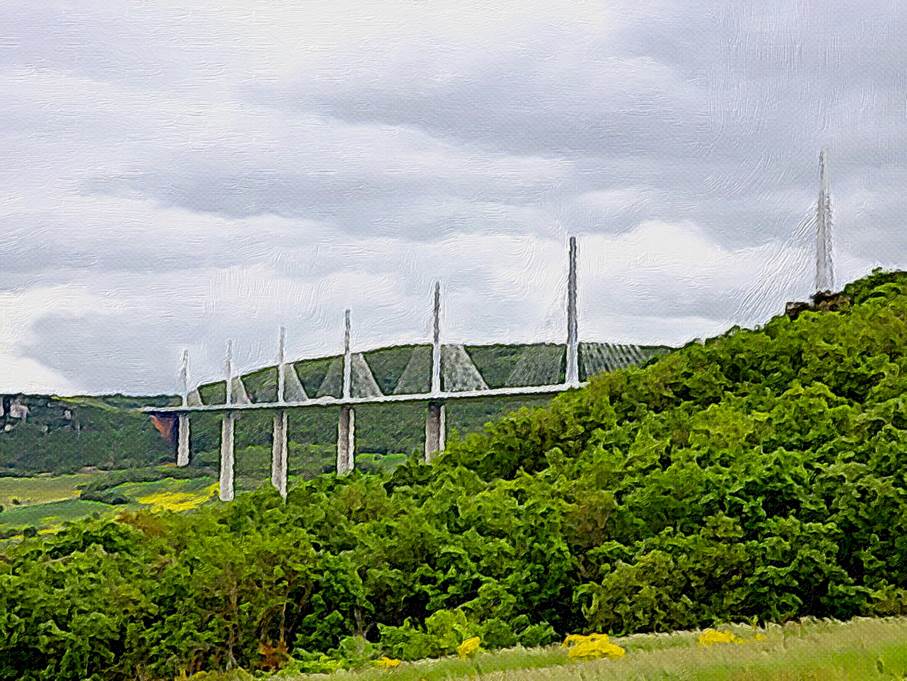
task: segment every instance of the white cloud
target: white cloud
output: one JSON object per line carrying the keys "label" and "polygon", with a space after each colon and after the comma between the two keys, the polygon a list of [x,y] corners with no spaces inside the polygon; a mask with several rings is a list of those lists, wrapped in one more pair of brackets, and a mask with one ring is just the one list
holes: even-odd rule
{"label": "white cloud", "polygon": [[[87,312],[106,314],[116,311],[118,306],[115,300],[81,288],[65,286],[38,287],[16,292],[0,292],[0,384],[0,392],[53,392],[72,393],[89,387],[72,381],[65,372],[55,371],[36,359],[27,356],[23,353],[35,339],[35,325],[43,315],[50,313],[76,319]],[[67,342],[67,338],[60,338],[56,341],[62,345]]]}

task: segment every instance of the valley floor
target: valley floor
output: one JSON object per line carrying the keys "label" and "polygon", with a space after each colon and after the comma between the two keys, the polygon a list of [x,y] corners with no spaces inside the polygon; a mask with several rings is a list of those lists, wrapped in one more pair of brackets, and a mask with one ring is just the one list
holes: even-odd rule
{"label": "valley floor", "polygon": [[326,679],[333,681],[439,681],[451,679],[484,679],[488,681],[613,681],[630,679],[641,681],[674,679],[688,681],[869,681],[907,678],[907,617],[876,619],[858,619],[848,622],[810,620],[756,630],[744,626],[720,627],[722,631],[734,631],[743,642],[705,646],[697,643],[697,632],[637,635],[612,640],[627,651],[622,658],[581,662],[570,660],[564,648],[518,649],[481,653],[471,659],[448,659],[401,664],[393,669],[378,669],[322,675],[280,676],[295,681]]}

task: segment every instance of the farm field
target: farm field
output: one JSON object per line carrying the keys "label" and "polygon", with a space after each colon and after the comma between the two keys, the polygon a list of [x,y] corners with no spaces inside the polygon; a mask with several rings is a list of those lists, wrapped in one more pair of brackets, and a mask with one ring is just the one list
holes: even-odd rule
{"label": "farm field", "polygon": [[0,477],[0,506],[7,508],[13,505],[30,505],[61,501],[79,497],[80,487],[97,478],[99,474],[93,473],[82,473],[67,475],[46,475],[30,477]]}
{"label": "farm field", "polygon": [[[40,531],[59,526],[63,523],[98,514],[113,514],[125,510],[191,510],[216,497],[217,491],[215,471],[218,464],[217,455],[207,452],[199,456],[194,469],[176,470],[173,465],[64,475],[43,475],[23,477],[0,477],[0,531],[8,535],[31,528]],[[253,491],[270,484],[270,450],[263,447],[245,447],[237,451],[237,488],[242,491]],[[320,474],[320,468],[329,469],[333,463],[331,458],[320,451],[295,450],[291,459],[294,468],[287,480],[290,486]],[[357,469],[366,472],[389,472],[406,461],[407,454],[360,453],[356,460]],[[177,475],[191,475],[195,477],[170,477]],[[198,468],[206,463],[211,465],[207,468]]]}
{"label": "farm field", "polygon": [[282,676],[293,681],[385,681],[444,681],[456,679],[483,679],[498,681],[597,681],[682,679],[686,681],[867,681],[904,678],[907,673],[907,618],[861,619],[846,622],[807,620],[756,630],[745,625],[718,628],[736,634],[741,642],[709,645],[698,644],[700,633],[640,634],[611,640],[626,651],[621,658],[580,661],[570,658],[564,646],[482,652],[469,659],[454,658],[401,664],[393,669],[376,668],[355,672]]}
{"label": "farm field", "polygon": [[97,501],[74,498],[72,499],[15,507],[5,510],[0,516],[0,527],[46,529],[60,524],[64,522],[86,517],[98,512],[103,513],[113,511],[116,507]]}
{"label": "farm field", "polygon": [[72,475],[0,478],[0,493],[5,502],[0,517],[0,531],[14,534],[31,528],[38,531],[54,530],[64,523],[95,515],[111,515],[126,510],[190,510],[210,500],[216,493],[216,486],[212,487],[213,478],[206,476],[183,479],[165,477],[157,480],[124,482],[104,487],[104,498],[80,498],[86,487],[103,485],[105,480],[115,482],[114,476],[129,474],[122,471],[114,471]]}

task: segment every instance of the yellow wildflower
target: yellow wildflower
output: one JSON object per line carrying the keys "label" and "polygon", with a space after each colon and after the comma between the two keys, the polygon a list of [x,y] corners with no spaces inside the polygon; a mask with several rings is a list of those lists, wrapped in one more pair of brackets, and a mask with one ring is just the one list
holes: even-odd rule
{"label": "yellow wildflower", "polygon": [[457,648],[458,657],[466,657],[472,655],[479,649],[481,641],[479,636],[474,636],[463,641]]}
{"label": "yellow wildflower", "polygon": [[742,643],[743,640],[731,632],[724,632],[709,628],[707,628],[699,634],[697,641],[700,646],[711,646],[716,644],[737,643]]}
{"label": "yellow wildflower", "polygon": [[587,639],[588,637],[582,635],[576,634],[571,634],[567,636],[562,644],[562,647],[568,648],[572,645],[579,643]]}
{"label": "yellow wildflower", "polygon": [[213,484],[197,492],[165,491],[154,492],[137,498],[139,503],[151,506],[154,511],[164,510],[177,512],[181,512],[195,509],[217,493],[218,483]]}
{"label": "yellow wildflower", "polygon": [[625,649],[610,642],[606,634],[593,633],[586,636],[575,634],[567,636],[562,646],[568,648],[568,657],[580,659],[594,659],[604,657],[615,659],[625,656]]}
{"label": "yellow wildflower", "polygon": [[385,669],[390,669],[398,667],[401,663],[401,660],[393,658],[390,658],[386,656],[382,656],[374,663],[379,667]]}

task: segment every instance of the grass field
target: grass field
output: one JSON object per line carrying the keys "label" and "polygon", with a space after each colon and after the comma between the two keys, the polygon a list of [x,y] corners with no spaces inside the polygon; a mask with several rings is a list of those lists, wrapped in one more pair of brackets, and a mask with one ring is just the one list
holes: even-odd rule
{"label": "grass field", "polygon": [[133,499],[139,500],[149,495],[170,492],[177,492],[184,493],[197,492],[209,486],[214,479],[206,477],[182,479],[165,478],[157,481],[137,482],[126,482],[110,489]]}
{"label": "grass field", "polygon": [[[455,679],[482,679],[488,681],[616,681],[620,680],[749,681],[869,681],[907,678],[907,618],[857,619],[846,623],[814,620],[769,627],[758,632],[746,626],[724,627],[719,629],[734,631],[745,642],[703,646],[697,643],[697,632],[636,635],[612,640],[626,650],[625,657],[584,662],[570,661],[564,648],[514,649],[479,654],[471,659],[448,659],[402,664],[395,668],[336,673],[329,676],[312,674],[283,677],[298,681],[325,679],[336,681],[443,681]],[[757,641],[755,634],[760,633],[766,637]]]}
{"label": "grass field", "polygon": [[9,508],[13,505],[14,498],[22,505],[42,504],[76,498],[79,494],[79,487],[94,479],[98,474],[90,473],[81,473],[68,475],[23,477],[0,477],[0,505]]}
{"label": "grass field", "polygon": [[0,478],[0,503],[4,508],[0,516],[0,529],[19,530],[30,527],[40,530],[52,529],[65,522],[89,516],[96,513],[113,514],[126,509],[134,510],[144,508],[155,510],[189,510],[211,499],[213,478],[207,476],[188,479],[167,478],[142,482],[125,482],[110,488],[110,492],[129,498],[129,504],[110,504],[99,501],[79,498],[81,487],[90,482],[100,479],[109,473],[99,472],[85,474],[7,478]]}
{"label": "grass field", "polygon": [[107,513],[116,507],[99,502],[79,499],[74,499],[8,508],[0,516],[0,525],[10,527],[24,527],[47,528],[58,525],[66,521],[88,516],[96,512]]}

